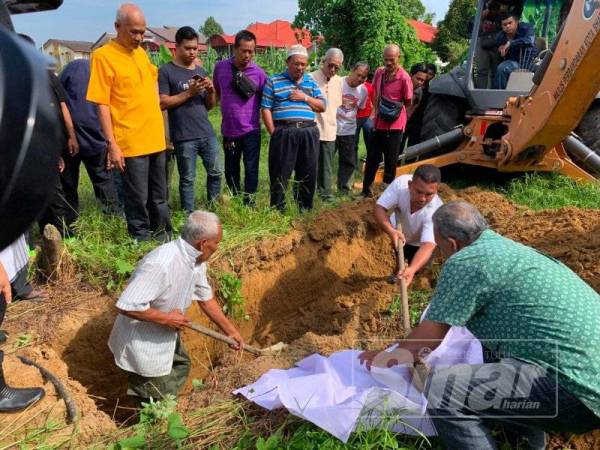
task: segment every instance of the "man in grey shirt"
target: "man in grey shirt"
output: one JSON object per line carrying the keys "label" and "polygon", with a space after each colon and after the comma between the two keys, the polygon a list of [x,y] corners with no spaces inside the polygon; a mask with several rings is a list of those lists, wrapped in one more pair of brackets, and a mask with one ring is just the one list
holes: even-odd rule
{"label": "man in grey shirt", "polygon": [[183,346],[179,331],[190,322],[184,314],[194,299],[203,312],[229,336],[238,342],[238,347],[243,345],[243,340],[238,331],[222,312],[207,279],[207,261],[216,250],[222,237],[222,227],[216,214],[203,211],[194,211],[187,219],[180,238],[158,247],[141,260],[116,305],[119,313],[115,321],[108,344],[114,356],[116,365],[129,373],[129,383],[128,394],[145,399],[151,398],[160,399],[169,394],[176,395],[183,385],[189,373],[191,362]]}

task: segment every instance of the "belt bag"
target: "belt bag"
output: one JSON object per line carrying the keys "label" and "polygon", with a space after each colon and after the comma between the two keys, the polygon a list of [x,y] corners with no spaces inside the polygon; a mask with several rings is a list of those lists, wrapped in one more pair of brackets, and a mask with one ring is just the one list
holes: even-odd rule
{"label": "belt bag", "polygon": [[391,100],[387,98],[382,95],[379,100],[378,111],[378,116],[385,121],[390,123],[396,121],[400,115],[403,107],[403,102],[399,102]]}
{"label": "belt bag", "polygon": [[233,77],[232,84],[234,89],[242,98],[247,100],[254,96],[258,89],[257,85],[241,71],[237,70],[237,68],[232,64],[233,73]]}

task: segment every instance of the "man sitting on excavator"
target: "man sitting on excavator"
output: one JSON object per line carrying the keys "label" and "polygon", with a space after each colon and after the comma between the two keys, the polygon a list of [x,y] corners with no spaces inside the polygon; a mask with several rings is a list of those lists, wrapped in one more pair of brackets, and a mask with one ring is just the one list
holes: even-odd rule
{"label": "man sitting on excavator", "polygon": [[511,73],[519,69],[528,69],[539,52],[535,46],[535,33],[533,28],[530,24],[520,21],[517,15],[512,12],[508,12],[501,17],[502,32],[498,34],[497,39],[498,50],[503,61],[498,65],[493,83],[493,89],[505,89],[507,85]]}

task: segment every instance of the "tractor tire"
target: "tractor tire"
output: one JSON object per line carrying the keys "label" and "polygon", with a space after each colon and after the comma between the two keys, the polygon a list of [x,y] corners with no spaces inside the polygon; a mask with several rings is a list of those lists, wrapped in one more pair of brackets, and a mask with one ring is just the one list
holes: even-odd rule
{"label": "tractor tire", "polygon": [[[445,133],[457,126],[466,123],[465,113],[470,107],[465,99],[453,96],[437,94],[432,94],[429,99],[424,114],[421,129],[421,142],[435,137]],[[422,155],[421,158],[430,157],[440,153],[438,152]]]}
{"label": "tractor tire", "polygon": [[591,106],[574,132],[580,137],[584,144],[596,153],[600,155],[600,101],[596,100]]}

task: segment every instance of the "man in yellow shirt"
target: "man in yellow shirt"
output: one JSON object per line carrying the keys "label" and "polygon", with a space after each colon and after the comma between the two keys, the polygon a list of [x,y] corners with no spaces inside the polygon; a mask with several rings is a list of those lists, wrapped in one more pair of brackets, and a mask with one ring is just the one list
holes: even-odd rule
{"label": "man in yellow shirt", "polygon": [[115,24],[117,37],[92,53],[91,75],[86,99],[97,104],[100,121],[108,146],[108,168],[122,171],[125,211],[129,235],[139,241],[148,240],[154,235],[158,240],[168,241],[172,230],[167,199],[166,148],[163,119],[160,107],[157,83],[158,71],[141,47],[146,28],[145,18],[140,8],[133,4],[123,4],[118,9]]}

